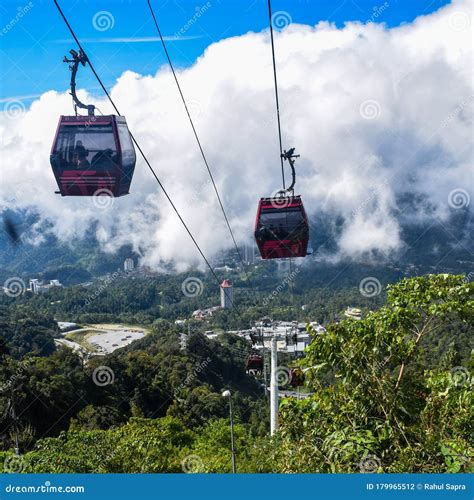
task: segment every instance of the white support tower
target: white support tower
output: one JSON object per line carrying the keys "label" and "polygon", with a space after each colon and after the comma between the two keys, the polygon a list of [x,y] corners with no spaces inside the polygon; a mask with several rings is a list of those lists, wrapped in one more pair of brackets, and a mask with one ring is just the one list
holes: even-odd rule
{"label": "white support tower", "polygon": [[277,369],[278,371],[277,348],[277,341],[276,337],[273,337],[271,343],[271,365],[270,388],[270,430],[272,436],[278,429],[278,410],[279,402]]}

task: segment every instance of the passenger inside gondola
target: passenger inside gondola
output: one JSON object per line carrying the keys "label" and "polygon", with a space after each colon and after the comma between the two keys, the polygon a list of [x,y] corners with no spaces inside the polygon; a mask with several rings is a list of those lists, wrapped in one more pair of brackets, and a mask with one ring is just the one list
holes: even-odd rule
{"label": "passenger inside gondola", "polygon": [[78,140],[75,147],[73,155],[73,163],[72,161],[74,167],[80,169],[84,169],[89,168],[90,164],[87,158],[89,152],[83,145],[82,141]]}
{"label": "passenger inside gondola", "polygon": [[97,152],[92,159],[91,163],[94,168],[99,170],[104,169],[110,168],[117,167],[116,162],[116,157],[112,149],[108,148],[104,150]]}
{"label": "passenger inside gondola", "polygon": [[106,170],[112,168],[117,168],[118,159],[115,139],[111,124],[97,125],[89,126],[81,124],[82,125],[63,125],[60,129],[53,157],[53,161],[59,160],[59,167],[64,168],[83,169]]}
{"label": "passenger inside gondola", "polygon": [[303,237],[303,233],[305,229],[305,222],[303,216],[300,211],[290,208],[283,208],[267,211],[262,211],[260,221],[260,225],[257,236],[263,240],[275,239],[283,240],[298,241]]}

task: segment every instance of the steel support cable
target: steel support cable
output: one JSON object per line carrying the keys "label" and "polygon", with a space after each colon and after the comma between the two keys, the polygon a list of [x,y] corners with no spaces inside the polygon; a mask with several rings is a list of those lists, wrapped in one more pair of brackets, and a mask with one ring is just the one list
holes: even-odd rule
{"label": "steel support cable", "polygon": [[211,170],[205,154],[200,140],[192,118],[190,113],[183,93],[173,65],[164,39],[156,18],[155,13],[150,0],[147,0],[150,11],[164,50],[166,57],[172,73],[189,121],[195,138],[202,157],[210,178],[220,206],[222,212],[236,250],[245,273],[245,265],[240,251],[236,242],[236,240],[221,199]]}
{"label": "steel support cable", "polygon": [[[204,260],[211,273],[219,285],[220,287],[220,281],[214,270],[182,217],[165,188],[158,177],[156,173],[142,149],[132,133],[130,133],[131,138],[158,184],[178,217],[180,221]],[[121,114],[90,60],[70,24],[59,4],[57,0],[53,0],[62,18],[76,43],[78,47],[85,55],[92,71],[100,86],[117,114],[117,115],[121,116]],[[252,283],[250,288],[253,288]]]}
{"label": "steel support cable", "polygon": [[[205,262],[211,273],[220,286],[220,281],[214,270],[188,227],[156,173],[142,149],[134,136],[130,133],[131,138],[154,177],[188,234]],[[122,116],[102,81],[79,41],[75,33],[60,6],[57,0],[53,0],[61,16],[80,50],[86,55],[90,67],[93,73],[118,116]]]}
{"label": "steel support cable", "polygon": [[[275,98],[277,118],[278,130],[279,144],[280,156],[283,191],[286,191],[284,168],[283,148],[282,143],[281,123],[280,116],[278,85],[276,65],[275,50],[273,27],[272,13],[271,0],[268,0],[268,13],[270,33],[272,54],[273,71],[274,81]],[[290,271],[292,274],[293,264],[292,259],[290,256]],[[286,214],[287,225],[288,223],[288,219]],[[292,186],[294,186],[294,178],[293,180]],[[293,174],[294,172],[294,166],[293,168]]]}
{"label": "steel support cable", "polygon": [[280,157],[282,178],[283,190],[286,190],[285,181],[284,166],[283,153],[282,140],[281,127],[280,114],[279,101],[278,86],[275,55],[274,39],[273,28],[272,15],[271,0],[268,0],[268,11],[270,32],[272,53],[273,71],[274,81],[275,95],[278,129]]}
{"label": "steel support cable", "polygon": [[[205,262],[211,273],[216,280],[220,288],[220,281],[205,255],[186,224],[180,214],[147,158],[134,136],[130,133],[131,138],[150,170],[182,224]],[[60,6],[57,0],[53,0],[60,14],[76,43],[79,48],[87,58],[90,67],[93,73],[101,87],[117,114],[121,116],[119,111],[106,88],[88,57]],[[282,160],[283,187],[284,185],[283,159]],[[189,117],[189,113],[186,106],[186,110]],[[281,148],[281,137],[280,139],[280,150]],[[209,172],[211,176],[210,169]]]}

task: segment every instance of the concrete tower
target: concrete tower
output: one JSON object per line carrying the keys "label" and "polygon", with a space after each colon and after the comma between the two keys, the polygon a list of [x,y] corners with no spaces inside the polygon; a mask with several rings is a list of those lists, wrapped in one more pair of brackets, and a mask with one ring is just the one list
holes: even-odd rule
{"label": "concrete tower", "polygon": [[230,281],[226,279],[224,279],[220,286],[221,290],[220,289],[221,299],[221,307],[224,308],[229,308],[229,309],[233,307],[233,294],[232,285]]}

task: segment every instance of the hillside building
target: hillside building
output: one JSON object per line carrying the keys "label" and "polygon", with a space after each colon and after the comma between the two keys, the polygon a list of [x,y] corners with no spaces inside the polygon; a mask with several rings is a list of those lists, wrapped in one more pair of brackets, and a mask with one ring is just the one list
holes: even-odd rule
{"label": "hillside building", "polygon": [[126,272],[130,272],[134,270],[134,266],[135,267],[133,258],[126,258],[124,262],[124,271]]}
{"label": "hillside building", "polygon": [[246,245],[244,248],[244,261],[248,264],[254,264],[255,262],[255,247],[251,245]]}
{"label": "hillside building", "polygon": [[33,294],[37,294],[46,292],[49,290],[54,287],[62,287],[62,285],[59,280],[55,279],[51,280],[48,284],[45,284],[38,279],[30,279],[29,282],[29,289]]}
{"label": "hillside building", "polygon": [[360,309],[352,307],[348,307],[344,313],[345,317],[353,319],[358,320],[362,319],[362,312]]}

